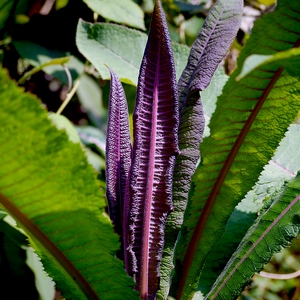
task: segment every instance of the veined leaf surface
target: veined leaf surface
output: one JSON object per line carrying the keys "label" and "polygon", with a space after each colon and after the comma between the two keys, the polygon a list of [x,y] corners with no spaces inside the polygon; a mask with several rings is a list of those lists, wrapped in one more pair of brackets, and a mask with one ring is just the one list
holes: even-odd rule
{"label": "veined leaf surface", "polygon": [[159,266],[163,244],[165,220],[172,206],[172,179],[176,153],[178,152],[177,132],[178,128],[178,100],[175,69],[171,43],[165,18],[159,1],[156,0],[150,32],[141,66],[137,91],[137,101],[133,116],[134,126],[134,132],[133,159],[130,174],[130,225],[130,233],[129,250],[133,264],[133,270],[140,295],[143,299],[153,299],[159,286]]}
{"label": "veined leaf surface", "polygon": [[241,73],[237,76],[236,80],[239,80],[256,68],[265,64],[272,63],[276,63],[280,66],[284,67],[291,75],[295,76],[299,76],[300,68],[300,48],[294,48],[279,52],[272,55],[259,55],[255,54],[250,56],[245,60]]}
{"label": "veined leaf surface", "polygon": [[42,258],[47,271],[54,279],[66,299],[137,299],[137,293],[131,289],[133,282],[125,273],[122,262],[114,257],[119,247],[118,238],[113,232],[111,224],[104,210],[105,204],[103,188],[99,189],[92,166],[88,165],[87,160],[79,144],[71,143],[64,132],[57,130],[48,118],[46,112],[34,96],[25,93],[7,78],[4,71],[0,68],[0,100],[1,104],[0,117],[0,203],[26,231]]}
{"label": "veined leaf surface", "polygon": [[[183,299],[189,298],[197,282],[199,271],[211,249],[223,233],[226,223],[234,208],[254,184],[264,166],[270,159],[288,127],[297,114],[300,107],[300,84],[298,80],[276,66],[266,65],[254,71],[237,83],[233,80],[240,72],[240,67],[231,77],[223,89],[223,94],[218,100],[216,110],[211,119],[210,125],[211,135],[201,143],[202,161],[194,176],[195,190],[186,212],[184,225],[181,231],[179,243],[177,243],[178,253],[176,257],[178,261],[178,270],[186,265],[183,262],[184,256],[193,260],[188,277]],[[300,2],[292,0],[281,0],[278,4],[275,12],[266,15],[256,22],[252,34],[238,60],[238,65],[241,66],[246,57],[254,53],[267,55],[299,46],[300,29],[299,22]],[[195,252],[195,256],[190,254]]]}
{"label": "veined leaf surface", "polygon": [[[170,275],[173,258],[173,251],[179,230],[183,222],[183,216],[186,208],[192,175],[193,175],[200,156],[199,146],[201,141],[204,130],[204,115],[199,92],[204,90],[209,84],[219,64],[226,54],[230,47],[237,33],[241,20],[243,5],[243,0],[235,0],[227,1],[219,0],[212,8],[209,13],[198,36],[191,49],[187,65],[183,72],[178,84],[180,112],[179,139],[180,154],[177,158],[174,174],[173,194],[174,210],[168,218],[166,229],[168,231],[167,238],[165,245],[165,256],[163,263],[170,267],[164,279],[167,282]],[[173,278],[173,290],[170,294],[174,294],[178,287],[178,277]],[[180,288],[178,297],[180,298],[186,278],[187,274],[185,274]],[[184,264],[187,271],[190,267],[191,260],[187,260]]]}
{"label": "veined leaf surface", "polygon": [[105,18],[115,22],[128,25],[137,28],[145,30],[144,17],[144,13],[140,6],[136,4],[133,0],[121,0],[123,1],[115,0],[84,0],[85,3],[95,12],[99,14]]}
{"label": "veined leaf surface", "polygon": [[[118,25],[112,24],[99,23],[93,24],[80,20],[77,27],[76,39],[76,43],[80,52],[93,64],[100,74],[103,79],[110,79],[110,75],[108,70],[105,66],[105,64],[109,65],[119,77],[122,82],[137,86],[139,70],[147,40],[147,35],[136,30],[123,27]],[[189,51],[188,47],[180,44],[174,43],[173,48],[177,78],[179,78],[186,64]]]}
{"label": "veined leaf surface", "polygon": [[116,232],[121,236],[123,232],[123,219],[124,203],[126,186],[129,170],[131,163],[131,144],[129,128],[128,109],[124,90],[121,83],[115,73],[110,69],[111,76],[109,110],[106,144],[106,181],[107,187],[106,192],[109,205],[109,213],[115,227]]}
{"label": "veined leaf surface", "polygon": [[286,190],[280,195],[277,198],[268,210],[260,216],[253,226],[249,230],[236,251],[217,280],[213,288],[206,298],[211,300],[216,299],[235,299],[242,291],[244,287],[255,273],[261,271],[264,266],[270,259],[274,253],[278,252],[288,245],[293,238],[297,237],[300,231],[300,220],[299,216],[300,204],[300,176],[298,175],[293,181],[288,184]]}
{"label": "veined leaf surface", "polygon": [[274,156],[264,168],[260,176],[258,181],[253,188],[249,191],[244,199],[237,206],[227,222],[225,231],[222,237],[218,241],[206,259],[205,265],[200,277],[198,289],[205,295],[209,292],[212,286],[224,268],[229,259],[236,249],[248,230],[257,218],[257,213],[261,211],[264,206],[271,203],[271,199],[275,199],[278,194],[282,192],[285,187],[287,182],[293,181],[299,169],[300,171],[300,158],[298,149],[300,145],[300,125],[292,124],[289,128],[276,151]]}

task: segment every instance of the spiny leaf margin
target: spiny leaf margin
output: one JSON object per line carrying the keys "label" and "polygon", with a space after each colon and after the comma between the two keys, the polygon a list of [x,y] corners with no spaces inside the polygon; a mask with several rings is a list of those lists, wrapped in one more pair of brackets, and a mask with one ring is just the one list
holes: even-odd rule
{"label": "spiny leaf margin", "polygon": [[300,204],[300,174],[298,173],[297,177],[291,182],[287,184],[285,191],[278,196],[267,211],[261,215],[255,223],[248,231],[238,248],[218,278],[211,291],[205,299],[234,299],[238,296],[254,274],[262,270],[265,264],[271,259],[272,255],[280,251],[289,244],[292,239],[298,236],[300,229],[300,220],[299,216]]}

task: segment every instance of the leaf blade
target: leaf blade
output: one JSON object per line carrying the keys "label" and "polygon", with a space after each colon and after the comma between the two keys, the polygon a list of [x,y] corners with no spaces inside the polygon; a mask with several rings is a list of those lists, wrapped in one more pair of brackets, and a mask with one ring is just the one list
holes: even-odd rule
{"label": "leaf blade", "polygon": [[115,22],[128,25],[137,28],[145,30],[144,17],[144,13],[142,9],[135,2],[131,0],[121,0],[123,1],[113,0],[108,1],[102,0],[83,0],[92,10],[105,18]]}
{"label": "leaf blade", "polygon": [[[296,212],[299,210],[300,188],[299,174],[293,181],[288,184],[284,192],[280,195],[277,198],[268,210],[263,214],[259,218],[255,223],[248,231],[245,237],[219,277],[211,291],[208,295],[206,299],[229,299],[233,299],[241,292],[243,288],[254,274],[262,269],[265,263],[269,261],[274,253],[278,252],[290,242],[293,238],[297,237],[300,230],[300,225],[299,218]],[[243,276],[237,273],[243,273]],[[229,290],[228,285],[232,287]]]}
{"label": "leaf blade", "polygon": [[[223,89],[223,96],[218,99],[217,108],[211,120],[211,136],[203,141],[201,148],[203,160],[194,177],[196,185],[195,192],[188,207],[186,223],[181,233],[182,240],[177,246],[183,250],[176,256],[180,261],[185,252],[184,248],[192,236],[191,232],[195,227],[200,214],[202,219],[197,226],[201,226],[203,233],[201,240],[197,248],[196,256],[193,263],[195,269],[189,278],[193,282],[193,277],[197,277],[197,268],[203,263],[211,248],[209,244],[213,245],[220,236],[233,209],[255,182],[263,167],[272,156],[286,129],[295,116],[295,112],[299,109],[299,104],[296,99],[299,95],[299,81],[276,67],[268,67],[261,69],[251,76],[246,77],[238,83],[233,82],[238,70],[234,73]],[[262,54],[284,50],[290,47],[292,43],[286,44],[285,38],[297,45],[299,28],[297,18],[294,17],[299,9],[299,4],[292,1],[282,1],[274,13],[266,15],[256,22],[252,35],[238,61],[238,66],[254,49]],[[281,42],[275,42],[270,50],[270,42],[260,35],[259,31],[274,30],[274,21],[276,25],[276,35],[280,32]],[[259,108],[260,100],[265,101],[263,108]],[[206,200],[217,199],[215,205]],[[289,27],[285,29],[280,26],[284,23]],[[252,111],[259,110],[257,117]],[[283,10],[289,10],[287,15]],[[271,128],[277,128],[275,133]],[[237,151],[237,145],[242,147]],[[183,238],[189,236],[185,242]],[[252,118],[253,124],[248,120]],[[271,20],[272,26],[268,25]],[[213,209],[210,213],[211,206]]]}
{"label": "leaf blade", "polygon": [[176,76],[172,51],[166,21],[160,3],[156,0],[150,33],[141,67],[137,95],[137,101],[134,113],[134,135],[133,158],[130,183],[130,192],[132,199],[131,221],[130,225],[131,235],[130,251],[133,262],[138,262],[134,266],[134,270],[140,295],[144,299],[154,297],[159,283],[159,260],[161,249],[163,245],[163,231],[165,220],[172,206],[171,193],[172,176],[176,152],[178,151],[177,140],[178,112],[178,103],[176,85]]}
{"label": "leaf blade", "polygon": [[114,224],[116,232],[121,236],[123,231],[123,216],[126,186],[131,162],[131,144],[129,128],[128,111],[127,103],[125,93],[121,83],[115,73],[110,69],[111,76],[110,87],[109,116],[108,114],[108,127],[106,141],[106,177],[107,189],[106,191],[109,204],[109,209],[110,217]]}
{"label": "leaf blade", "polygon": [[[147,40],[147,35],[138,31],[113,24],[105,24],[103,23],[93,24],[80,20],[77,27],[76,38],[76,43],[79,50],[96,68],[103,79],[110,79],[110,76],[105,64],[109,65],[119,77],[122,82],[137,86],[139,70]],[[182,71],[185,67],[189,51],[188,47],[180,44],[174,43],[173,47],[175,63],[177,78],[179,78]]]}
{"label": "leaf blade", "polygon": [[[103,188],[99,189],[98,185],[95,180],[95,175],[80,146],[69,141],[65,133],[56,129],[48,118],[37,99],[31,95],[25,93],[6,77],[4,71],[0,68],[0,99],[2,104],[0,134],[1,153],[0,160],[0,188],[1,200],[16,219],[26,230],[42,256],[48,271],[55,280],[59,288],[64,294],[66,298],[75,299],[100,298],[107,299],[112,297],[122,299],[125,289],[130,297],[137,298],[136,293],[130,289],[132,283],[125,273],[121,262],[114,257],[119,245],[104,210],[105,205]],[[107,290],[107,277],[112,278],[109,283],[116,289]],[[69,274],[64,269],[61,264],[68,265]],[[75,282],[70,274],[75,274],[79,282]],[[52,253],[47,250],[49,245]],[[80,289],[80,281],[83,282]]]}

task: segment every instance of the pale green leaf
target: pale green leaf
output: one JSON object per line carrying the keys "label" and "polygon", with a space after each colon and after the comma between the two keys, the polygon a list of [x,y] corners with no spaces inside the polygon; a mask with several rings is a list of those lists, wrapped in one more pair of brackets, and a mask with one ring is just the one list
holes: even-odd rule
{"label": "pale green leaf", "polygon": [[95,145],[98,151],[104,155],[105,155],[106,140],[106,136],[103,132],[96,128],[91,126],[76,126],[76,129],[78,133],[83,144],[88,145],[88,146]]}
{"label": "pale green leaf", "polygon": [[[110,79],[109,71],[105,65],[108,65],[118,76],[122,82],[137,86],[138,75],[140,66],[144,52],[147,39],[147,35],[135,30],[112,24],[107,24],[103,23],[93,24],[80,20],[77,27],[76,40],[77,46],[80,52],[93,64],[100,74],[103,79]],[[189,48],[186,46],[174,43],[173,48],[177,80],[179,78],[183,70],[186,65],[189,52]]]}
{"label": "pale green leaf", "polygon": [[100,15],[104,18],[113,21],[117,23],[125,24],[133,27],[145,30],[144,17],[144,12],[134,1],[130,0],[83,0],[92,10]]}
{"label": "pale green leaf", "polygon": [[248,57],[244,62],[243,67],[240,74],[236,78],[236,80],[240,80],[256,68],[260,67],[264,65],[272,63],[276,63],[280,66],[285,68],[292,75],[299,76],[300,72],[300,48],[293,48],[284,51],[278,52],[272,55],[262,55],[254,54]]}

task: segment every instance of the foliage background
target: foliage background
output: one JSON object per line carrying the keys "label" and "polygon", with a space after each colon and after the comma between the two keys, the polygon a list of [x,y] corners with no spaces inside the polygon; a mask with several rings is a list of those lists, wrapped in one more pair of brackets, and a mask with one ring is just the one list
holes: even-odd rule
{"label": "foliage background", "polygon": [[[71,60],[66,65],[73,80],[68,79],[65,71],[61,65],[52,65],[28,77],[22,85],[25,90],[38,96],[49,112],[56,112],[66,97],[71,85],[80,77],[80,82],[76,93],[62,113],[73,123],[82,141],[87,147],[87,154],[90,162],[99,174],[98,178],[104,182],[105,166],[105,141],[109,86],[109,82],[102,79],[95,69],[79,52],[75,43],[76,27],[80,18],[91,23],[98,22],[117,22],[147,33],[149,26],[153,4],[153,0],[134,0],[111,1],[107,4],[100,0],[69,0],[4,0],[0,6],[0,61],[3,67],[7,69],[12,79],[19,81],[25,73],[42,64],[58,57],[72,56]],[[211,0],[163,0],[162,2],[167,18],[172,41],[182,43],[191,46],[203,23],[206,13],[215,1]],[[300,279],[280,280],[268,279],[258,275],[253,278],[252,285],[245,290],[239,299],[300,299]],[[249,37],[254,20],[263,14],[274,9],[276,0],[247,0],[245,4],[243,22],[236,40],[226,58],[224,64],[226,73],[230,74],[234,69],[237,56]],[[277,273],[291,273],[300,269],[300,242],[296,239],[289,248],[274,256],[272,260],[265,268],[266,272]],[[14,223],[3,213],[2,217],[6,222],[0,229],[0,264],[11,256],[16,254],[5,250],[8,244],[7,237],[12,240],[16,250],[21,249],[26,243],[19,235],[19,231],[11,231],[12,227],[6,227],[7,222]],[[59,293],[49,293],[53,286],[47,279],[43,279],[38,283],[31,284],[32,277],[27,285],[35,291],[35,284],[39,285],[46,281],[44,286],[38,289],[42,299],[60,298]],[[135,98],[135,86],[124,84],[125,90],[129,104],[129,110],[132,114]],[[37,261],[30,265],[38,278],[44,278]],[[24,257],[34,257],[28,248],[26,255],[20,250],[21,263],[25,261]],[[8,269],[0,268],[0,278],[5,278]],[[119,4],[123,1],[132,6],[128,11]],[[18,264],[17,269],[27,268]],[[125,44],[123,52],[127,50]]]}

